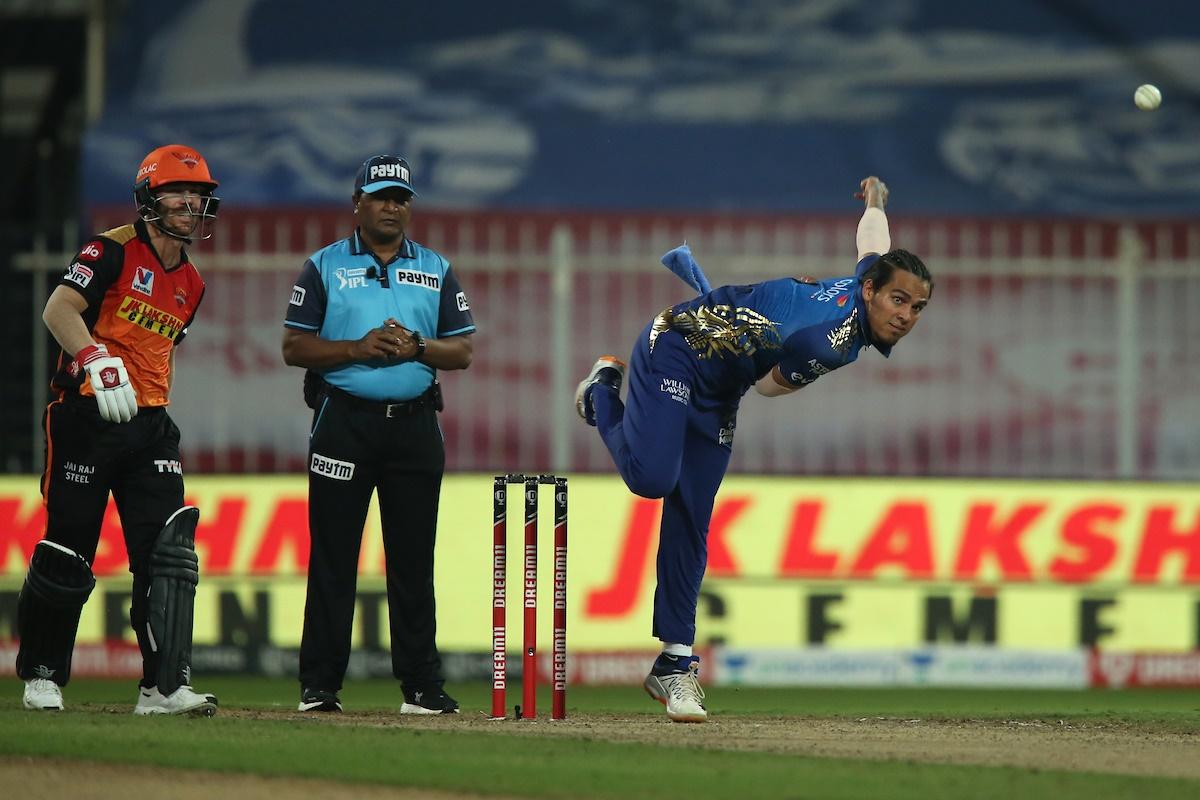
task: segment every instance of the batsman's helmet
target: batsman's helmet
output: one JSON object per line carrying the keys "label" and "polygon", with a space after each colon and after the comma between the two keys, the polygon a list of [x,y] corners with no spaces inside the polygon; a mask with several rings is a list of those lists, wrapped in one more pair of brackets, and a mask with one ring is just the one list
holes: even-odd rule
{"label": "batsman's helmet", "polygon": [[216,219],[219,199],[211,194],[219,184],[211,175],[207,162],[195,149],[182,144],[172,144],[155,149],[144,158],[136,174],[133,189],[135,204],[140,218],[145,222],[152,223],[167,235],[190,242],[192,236],[183,236],[165,227],[157,206],[157,196],[164,186],[180,183],[198,184],[208,187],[208,193],[199,211],[193,233],[198,227],[200,231],[199,238],[206,239],[211,236],[211,223]]}

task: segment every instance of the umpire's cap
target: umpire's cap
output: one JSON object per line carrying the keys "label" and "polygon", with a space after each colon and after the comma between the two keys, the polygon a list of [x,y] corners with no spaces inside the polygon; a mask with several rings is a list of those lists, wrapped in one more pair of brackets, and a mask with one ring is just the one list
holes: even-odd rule
{"label": "umpire's cap", "polygon": [[408,162],[401,157],[389,155],[376,155],[363,162],[356,175],[354,189],[356,195],[361,192],[370,194],[389,187],[397,187],[416,194],[411,184],[411,172]]}

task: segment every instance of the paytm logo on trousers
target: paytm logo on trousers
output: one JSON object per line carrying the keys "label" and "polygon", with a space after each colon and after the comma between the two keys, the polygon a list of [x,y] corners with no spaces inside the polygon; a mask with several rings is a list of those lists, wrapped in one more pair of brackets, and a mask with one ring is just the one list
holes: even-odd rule
{"label": "paytm logo on trousers", "polygon": [[310,471],[315,474],[337,480],[348,481],[353,478],[355,464],[351,462],[346,462],[326,457],[314,452],[311,458]]}

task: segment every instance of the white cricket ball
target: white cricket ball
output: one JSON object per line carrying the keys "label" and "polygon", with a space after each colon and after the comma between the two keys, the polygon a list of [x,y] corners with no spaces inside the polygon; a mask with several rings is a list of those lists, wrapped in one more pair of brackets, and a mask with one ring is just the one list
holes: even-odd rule
{"label": "white cricket ball", "polygon": [[1134,99],[1136,106],[1143,111],[1150,111],[1158,108],[1161,103],[1162,98],[1160,90],[1155,86],[1151,84],[1143,84],[1136,89]]}

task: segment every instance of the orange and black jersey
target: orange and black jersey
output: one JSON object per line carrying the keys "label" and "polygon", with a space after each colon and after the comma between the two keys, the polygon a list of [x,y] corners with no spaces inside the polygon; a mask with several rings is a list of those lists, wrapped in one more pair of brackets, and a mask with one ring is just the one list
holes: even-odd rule
{"label": "orange and black jersey", "polygon": [[[122,358],[141,407],[164,406],[168,404],[171,349],[182,340],[203,298],[205,284],[184,250],[179,265],[167,271],[153,247],[144,223],[140,221],[104,232],[86,243],[58,282],[82,294],[89,304],[81,317],[97,343],[106,345],[110,354]],[[74,354],[63,352],[51,386],[61,393],[73,392],[92,396],[91,386],[74,362]]]}

